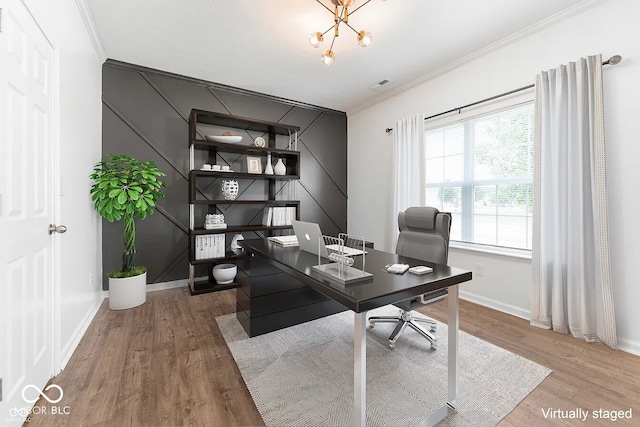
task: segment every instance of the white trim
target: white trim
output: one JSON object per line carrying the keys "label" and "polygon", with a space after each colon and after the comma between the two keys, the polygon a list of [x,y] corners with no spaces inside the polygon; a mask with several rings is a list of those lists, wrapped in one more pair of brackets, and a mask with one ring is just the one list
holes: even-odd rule
{"label": "white trim", "polygon": [[460,290],[460,298],[477,304],[486,307],[508,314],[530,321],[530,311],[522,308],[507,304],[466,291]]}
{"label": "white trim", "polygon": [[[477,304],[486,307],[529,321],[531,316],[530,311],[507,304],[466,291],[460,290],[460,298]],[[618,337],[617,343],[618,345],[618,350],[626,352],[631,354],[640,356],[640,342],[636,342]]]}
{"label": "white trim", "polygon": [[[61,216],[62,195],[61,186],[61,172],[60,153],[61,149],[60,136],[60,113],[61,109],[60,82],[60,49],[54,46],[50,43],[52,48],[54,57],[53,64],[53,97],[51,135],[53,146],[53,163],[52,161],[54,188],[53,193],[54,213],[54,223],[59,224],[63,223]],[[53,336],[52,342],[53,346],[53,364],[52,366],[54,375],[62,370],[63,360],[62,341],[62,317],[61,313],[62,301],[62,293],[61,254],[61,245],[60,236],[54,236],[53,282],[52,308],[53,324],[52,328]]]}
{"label": "white trim", "polygon": [[527,260],[531,260],[532,255],[531,250],[518,249],[494,246],[484,245],[472,243],[456,241],[450,241],[450,248],[454,249],[488,254],[520,259]]}
{"label": "white trim", "polygon": [[95,25],[90,9],[85,0],[75,0],[79,12],[95,50],[98,59],[103,63],[106,61],[107,57],[102,41]]}
{"label": "white trim", "polygon": [[640,356],[640,342],[636,342],[629,340],[620,338],[619,337],[617,341],[618,345],[618,349],[622,351],[628,352],[628,353]]}
{"label": "white trim", "polygon": [[59,374],[66,366],[92,322],[101,306],[104,300],[105,292],[101,292],[97,294],[98,297],[92,307],[87,313],[84,318],[79,324],[71,336],[64,349],[61,349],[60,366],[57,366],[54,375]]}
{"label": "white trim", "polygon": [[182,279],[178,280],[158,283],[147,285],[147,292],[151,292],[170,289],[179,288],[188,286],[188,279]]}
{"label": "white trim", "polygon": [[608,1],[610,0],[585,0],[546,18],[517,32],[435,70],[419,78],[370,100],[347,111],[347,116],[352,115],[399,94],[419,85],[434,79],[472,61],[510,44],[528,37],[544,30]]}

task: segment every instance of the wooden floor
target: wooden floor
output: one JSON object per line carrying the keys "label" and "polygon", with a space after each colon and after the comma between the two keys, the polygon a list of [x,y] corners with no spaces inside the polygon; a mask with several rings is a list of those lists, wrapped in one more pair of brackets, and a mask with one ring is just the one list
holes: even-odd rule
{"label": "wooden floor", "polygon": [[[191,297],[185,288],[148,293],[148,303],[140,307],[124,311],[110,311],[105,301],[64,371],[51,381],[64,389],[64,399],[55,406],[68,406],[69,415],[51,415],[51,404],[46,415],[33,415],[27,426],[127,426],[131,425],[162,426],[247,426],[264,425],[248,392],[214,319],[218,316],[235,312],[235,290]],[[462,330],[553,369],[553,373],[501,422],[503,426],[603,425],[612,426],[612,422],[593,419],[592,411],[632,410],[633,419],[619,419],[615,426],[640,426],[640,357],[609,349],[602,345],[587,344],[567,336],[530,327],[526,321],[461,300],[460,321]],[[580,408],[590,413],[587,422],[545,418],[543,411],[548,410],[575,410]],[[446,321],[446,302],[421,310],[442,321]],[[36,405],[46,405],[42,398]]]}

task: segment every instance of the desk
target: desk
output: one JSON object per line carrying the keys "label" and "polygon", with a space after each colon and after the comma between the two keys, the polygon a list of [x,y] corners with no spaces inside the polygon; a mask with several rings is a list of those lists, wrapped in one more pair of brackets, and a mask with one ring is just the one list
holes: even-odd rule
{"label": "desk", "polygon": [[[373,274],[373,278],[369,281],[346,285],[332,281],[311,268],[318,263],[318,256],[300,250],[298,247],[280,247],[265,239],[238,241],[244,249],[250,262],[256,258],[271,265],[303,282],[309,287],[354,312],[354,405],[356,426],[366,426],[366,339],[367,311],[408,299],[438,289],[449,288],[448,307],[448,402],[428,420],[428,424],[434,424],[446,416],[450,409],[454,409],[457,395],[458,321],[458,284],[472,279],[471,272],[453,267],[434,264],[368,248],[365,263],[365,270]],[[407,263],[412,266],[419,265],[430,265],[434,272],[424,275],[414,275],[408,272],[402,275],[389,274],[383,270],[384,266],[392,263]],[[355,259],[354,268],[362,268],[362,257],[358,255]]]}

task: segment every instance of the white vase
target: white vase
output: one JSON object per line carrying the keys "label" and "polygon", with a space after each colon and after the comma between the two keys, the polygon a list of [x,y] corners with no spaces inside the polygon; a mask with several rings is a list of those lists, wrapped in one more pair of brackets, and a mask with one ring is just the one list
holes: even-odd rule
{"label": "white vase", "polygon": [[233,238],[231,243],[230,248],[235,254],[241,254],[242,252],[242,248],[238,243],[238,241],[244,240],[244,238],[242,234],[238,233]]}
{"label": "white vase", "polygon": [[239,187],[237,180],[230,179],[226,179],[222,181],[222,192],[225,199],[232,201],[236,199],[238,195]]}
{"label": "white vase", "polygon": [[266,165],[265,169],[264,174],[271,175],[275,174],[271,163],[271,154],[268,154],[267,157]]}
{"label": "white vase", "polygon": [[286,173],[286,167],[283,162],[281,157],[280,159],[279,157],[278,161],[274,167],[274,171],[275,175],[285,175]]}
{"label": "white vase", "polygon": [[140,275],[126,278],[109,278],[109,308],[113,310],[122,310],[136,307],[146,302],[146,282],[147,274],[146,272]]}

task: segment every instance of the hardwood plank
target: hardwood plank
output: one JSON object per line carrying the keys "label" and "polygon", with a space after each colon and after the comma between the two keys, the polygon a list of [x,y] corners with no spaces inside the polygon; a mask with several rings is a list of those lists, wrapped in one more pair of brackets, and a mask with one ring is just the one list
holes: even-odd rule
{"label": "hardwood plank", "polygon": [[[121,312],[109,311],[107,301],[103,304],[64,371],[50,381],[63,387],[64,399],[57,405],[69,405],[70,415],[34,415],[28,426],[155,426],[176,425],[249,426],[264,425],[214,318],[235,312],[236,305],[235,290],[192,296],[186,288],[149,292],[147,304]],[[550,368],[554,371],[501,422],[502,426],[542,425],[548,426],[611,425],[611,421],[589,418],[588,423],[544,417],[543,411],[549,408],[563,410],[633,410],[633,419],[618,419],[615,424],[621,426],[637,426],[640,419],[640,357],[610,349],[600,344],[588,344],[570,337],[532,327],[524,320],[462,300],[460,304],[460,322],[462,330]],[[424,313],[445,323],[447,316],[447,302],[420,309]],[[42,399],[36,405],[52,406]]]}
{"label": "hardwood plank", "polygon": [[[592,426],[611,425],[612,421],[593,418],[592,412],[600,409],[611,410],[632,410],[634,419],[617,419],[615,425],[636,426],[640,423],[640,357],[620,351],[613,350],[602,344],[590,344],[572,337],[530,326],[528,321],[466,301],[460,300],[460,326],[462,330],[549,368],[554,371],[501,422],[500,426],[543,425],[547,426],[584,425]],[[549,408],[566,411],[581,408],[590,413],[586,423],[573,420],[544,418],[543,411]],[[447,317],[447,301],[420,309],[422,313],[446,323]]]}

